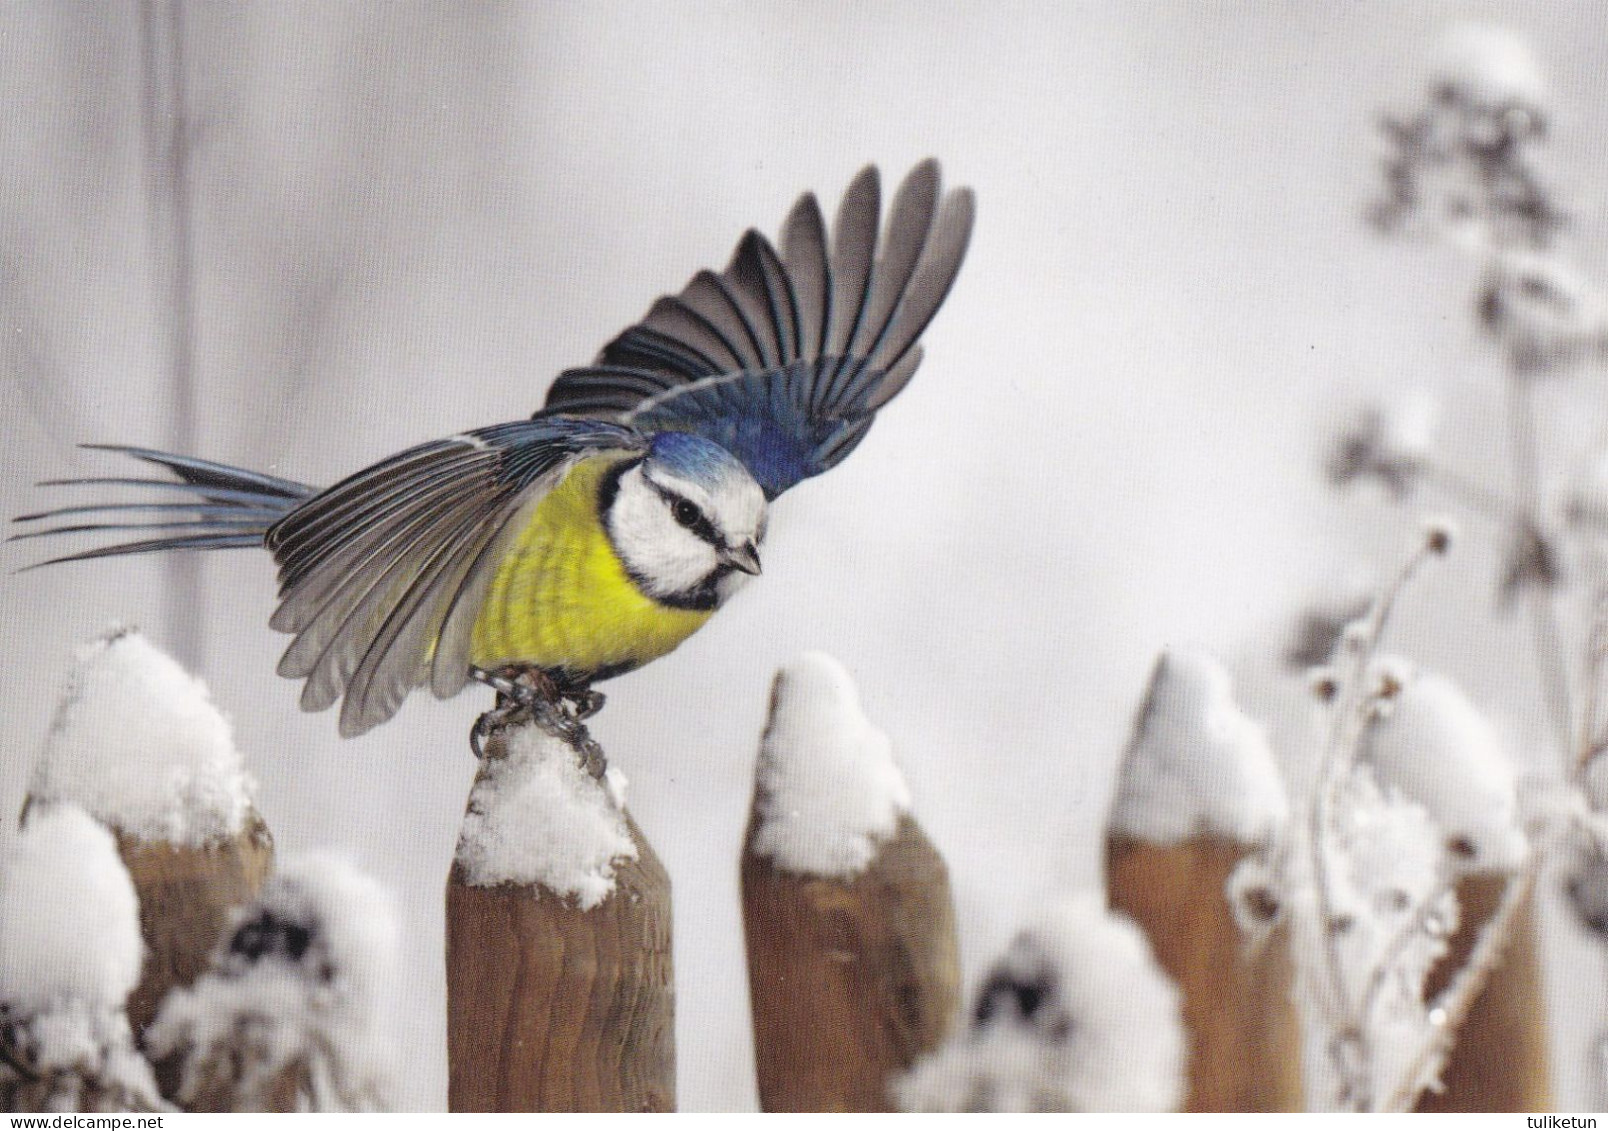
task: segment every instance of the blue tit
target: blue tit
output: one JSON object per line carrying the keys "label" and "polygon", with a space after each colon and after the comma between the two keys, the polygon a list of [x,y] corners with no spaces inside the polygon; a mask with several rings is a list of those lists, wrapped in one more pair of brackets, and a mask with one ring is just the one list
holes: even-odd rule
{"label": "blue tit", "polygon": [[133,447],[107,447],[164,469],[172,478],[77,479],[67,485],[134,484],[161,493],[154,501],[72,506],[20,517],[25,537],[92,531],[149,530],[138,539],[70,554],[40,564],[164,550],[266,547],[278,564],[279,602],[269,624],[294,636],[277,670],[303,682],[301,705],[317,711],[341,701],[340,733],[357,736],[393,716],[409,692],[426,685],[439,697],[453,696],[474,677],[506,690],[508,678],[526,672],[571,695],[672,652],[759,570],[769,500],[838,464],[863,440],[879,410],[904,388],[921,361],[920,337],[951,289],[969,241],[975,205],[968,189],[942,192],[937,162],[918,164],[895,193],[884,229],[877,171],[862,170],[845,193],[830,239],[815,197],[803,195],[784,222],[779,248],[751,229],[723,272],[700,271],[679,294],[662,297],[590,364],[560,374],[535,416],[414,446],[324,489],[208,461]]}

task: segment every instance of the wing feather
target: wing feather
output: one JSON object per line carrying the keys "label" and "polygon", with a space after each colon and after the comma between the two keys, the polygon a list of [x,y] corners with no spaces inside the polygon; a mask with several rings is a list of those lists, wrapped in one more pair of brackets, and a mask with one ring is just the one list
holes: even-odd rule
{"label": "wing feather", "polygon": [[869,359],[874,355],[898,307],[926,242],[936,208],[939,189],[937,162],[928,160],[917,166],[895,193],[883,247],[873,272],[874,284],[866,302],[865,315],[847,352],[855,356]]}
{"label": "wing feather", "polygon": [[826,351],[826,333],[831,321],[832,277],[826,242],[825,224],[814,194],[806,193],[795,206],[784,225],[782,240],[782,259],[784,272],[791,282],[798,309],[797,325],[799,358],[821,357]]}
{"label": "wing feather", "polygon": [[611,450],[641,451],[647,441],[637,432],[608,422],[551,418],[500,425],[420,446],[347,479],[284,519],[269,544],[280,560],[283,585],[274,623],[296,634],[280,663],[281,674],[303,679],[302,706],[313,711],[342,701],[340,728],[344,735],[360,734],[392,716],[410,691],[426,682],[445,695],[462,688],[467,678],[468,646],[473,624],[498,559],[487,551],[502,543],[511,519],[538,501],[583,457]]}
{"label": "wing feather", "polygon": [[642,322],[618,335],[589,367],[568,370],[556,379],[538,416],[611,418],[648,432],[671,430],[693,431],[727,447],[747,466],[770,498],[836,464],[863,439],[875,414],[906,386],[922,361],[919,340],[951,290],[969,242],[975,208],[968,189],[943,194],[938,164],[930,159],[915,166],[892,197],[884,233],[879,173],[868,166],[852,180],[839,207],[830,240],[815,197],[802,196],[784,220],[780,251],[753,229],[744,235],[723,273],[699,272],[679,295],[658,299]]}

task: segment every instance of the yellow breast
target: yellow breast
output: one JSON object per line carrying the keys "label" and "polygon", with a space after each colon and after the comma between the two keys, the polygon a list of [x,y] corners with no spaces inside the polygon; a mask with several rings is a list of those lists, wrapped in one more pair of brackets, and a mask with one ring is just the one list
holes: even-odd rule
{"label": "yellow breast", "polygon": [[628,670],[669,653],[707,621],[711,612],[668,607],[643,594],[630,579],[606,535],[597,506],[602,476],[625,456],[608,455],[584,460],[535,506],[510,551],[498,567],[473,630],[471,663],[487,670],[510,664],[526,664],[583,675]]}

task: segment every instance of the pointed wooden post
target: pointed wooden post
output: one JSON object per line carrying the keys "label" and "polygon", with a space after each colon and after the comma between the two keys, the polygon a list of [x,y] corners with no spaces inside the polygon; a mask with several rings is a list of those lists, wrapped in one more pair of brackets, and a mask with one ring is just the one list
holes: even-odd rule
{"label": "pointed wooden post", "polygon": [[1226,839],[1202,836],[1174,845],[1158,845],[1114,834],[1106,842],[1107,893],[1112,909],[1129,915],[1145,930],[1159,964],[1181,989],[1183,1020],[1192,1040],[1186,1112],[1283,1112],[1304,1110],[1299,1062],[1300,1036],[1298,1019],[1290,997],[1291,968],[1285,931],[1279,929],[1254,948],[1238,927],[1225,892],[1229,877],[1249,850]]}
{"label": "pointed wooden post", "polygon": [[212,703],[204,686],[134,629],[117,629],[81,650],[31,782],[25,814],[33,804],[66,801],[81,805],[115,834],[120,855],[135,885],[146,955],[140,982],[128,1001],[128,1016],[136,1035],[142,1034],[170,989],[191,984],[204,970],[235,909],[255,897],[272,868],[274,842],[251,801],[252,784],[227,721]]}
{"label": "pointed wooden post", "polygon": [[[1303,1111],[1300,1070],[1300,1029],[1291,994],[1291,970],[1286,931],[1275,927],[1255,946],[1241,929],[1228,896],[1228,881],[1242,861],[1273,834],[1287,812],[1282,785],[1262,731],[1234,705],[1226,671],[1210,656],[1173,653],[1158,661],[1119,779],[1116,805],[1106,844],[1106,888],[1110,907],[1131,917],[1147,935],[1158,962],[1182,993],[1182,1015],[1191,1040],[1188,1091],[1182,1110],[1190,1112]],[[1271,925],[1280,914],[1272,889],[1247,893],[1249,910]]]}
{"label": "pointed wooden post", "polygon": [[449,1108],[453,1111],[670,1111],[675,1109],[674,993],[669,876],[618,798],[611,779],[595,780],[580,767],[577,750],[530,724],[492,737],[476,781],[446,891]]}
{"label": "pointed wooden post", "polygon": [[960,984],[955,919],[945,864],[908,810],[908,798],[884,737],[864,719],[849,674],[830,657],[810,653],[778,674],[758,769],[753,810],[740,870],[760,1100],[765,1111],[896,1111],[889,1085],[921,1056],[937,1047],[955,1024]]}

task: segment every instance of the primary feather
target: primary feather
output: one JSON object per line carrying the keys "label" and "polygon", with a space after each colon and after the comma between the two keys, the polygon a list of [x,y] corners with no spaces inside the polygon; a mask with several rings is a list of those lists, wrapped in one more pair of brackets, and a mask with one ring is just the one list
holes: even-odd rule
{"label": "primary feather", "polygon": [[725,446],[746,465],[770,498],[840,462],[865,435],[876,412],[904,387],[921,361],[917,342],[953,285],[969,239],[975,209],[969,189],[942,192],[938,164],[929,160],[914,168],[895,195],[885,231],[879,241],[880,187],[875,168],[864,169],[845,192],[829,254],[825,225],[814,196],[802,196],[784,223],[781,254],[756,230],[744,235],[724,273],[699,272],[679,295],[660,298],[643,319],[608,343],[592,366],[565,371],[554,383],[539,417],[560,414],[607,416],[644,431],[687,430]]}

